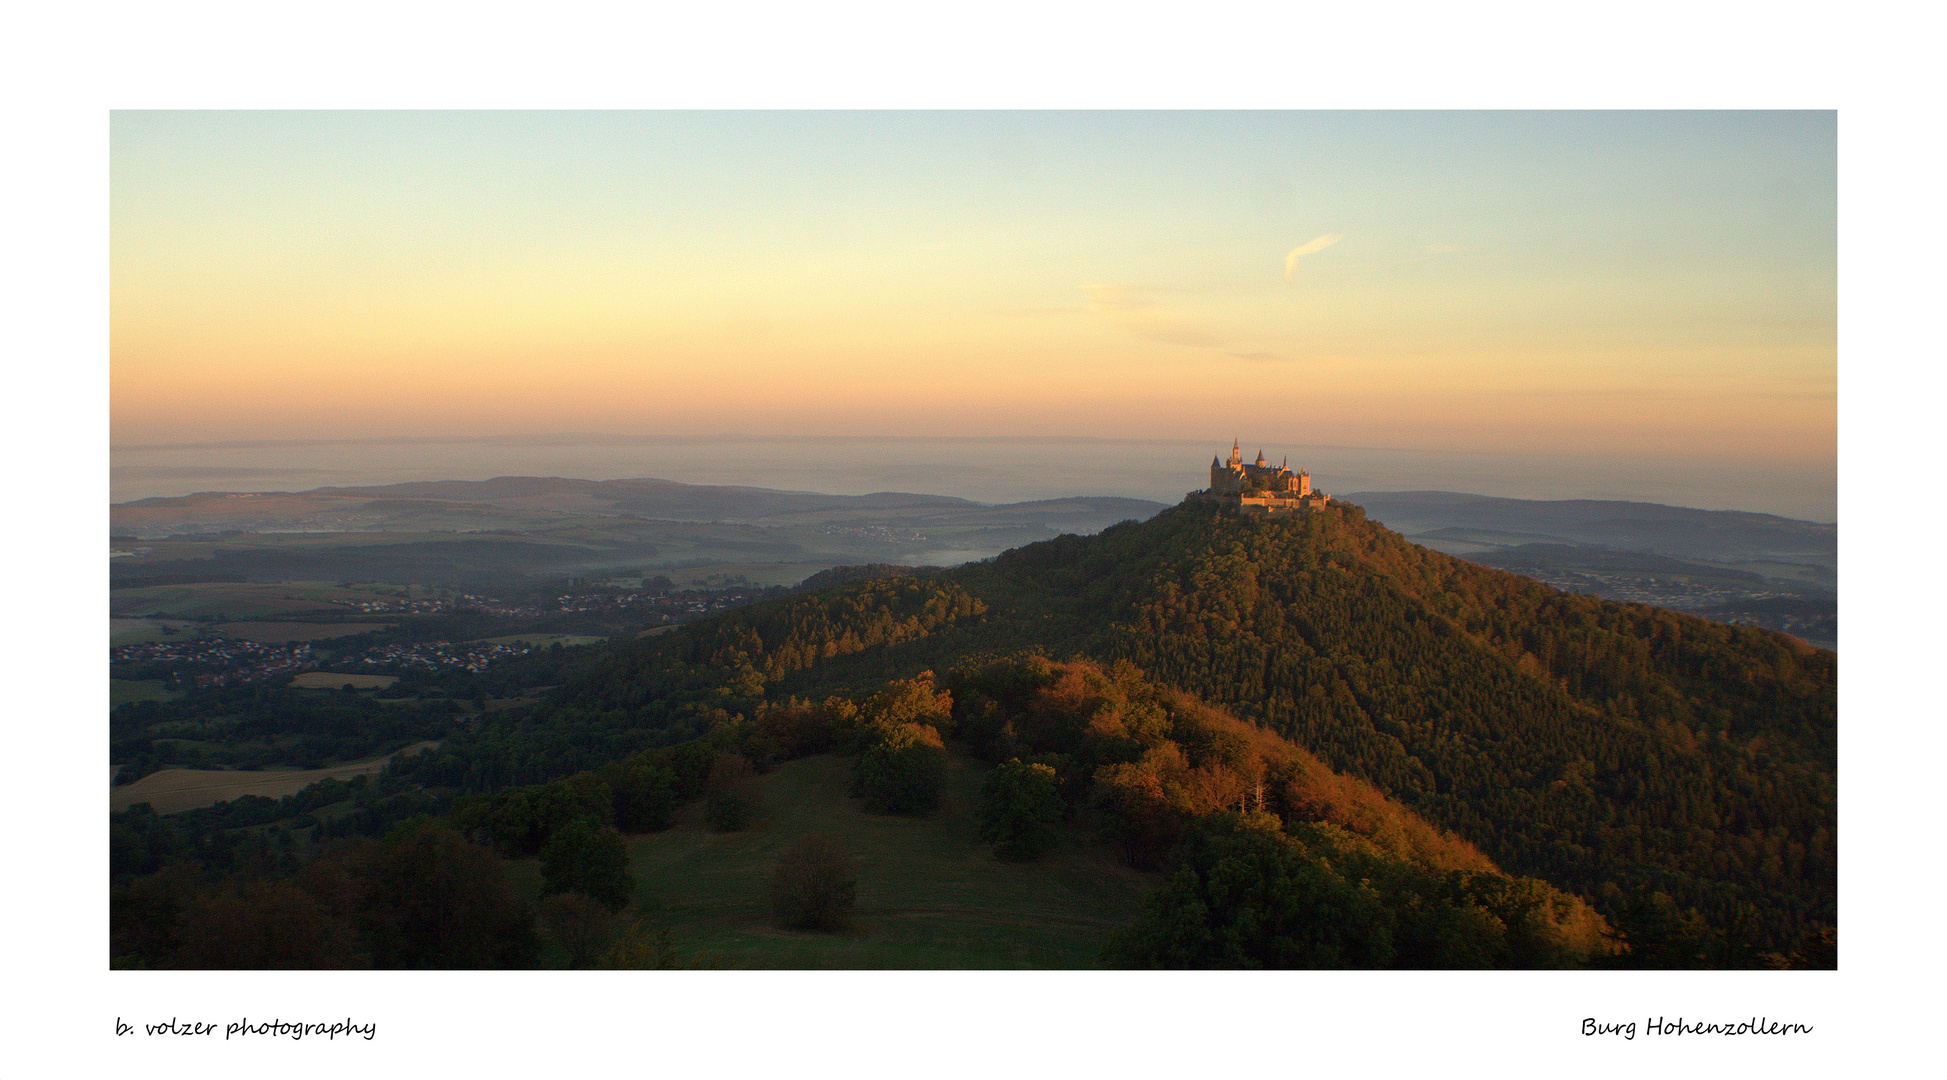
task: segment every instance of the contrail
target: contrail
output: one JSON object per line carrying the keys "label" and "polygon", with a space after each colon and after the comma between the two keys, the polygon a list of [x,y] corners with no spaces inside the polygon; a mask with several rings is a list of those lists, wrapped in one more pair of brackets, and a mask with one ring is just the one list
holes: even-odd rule
{"label": "contrail", "polygon": [[1317,252],[1334,244],[1342,238],[1342,234],[1333,233],[1320,236],[1292,250],[1285,258],[1285,280],[1289,283],[1299,258]]}

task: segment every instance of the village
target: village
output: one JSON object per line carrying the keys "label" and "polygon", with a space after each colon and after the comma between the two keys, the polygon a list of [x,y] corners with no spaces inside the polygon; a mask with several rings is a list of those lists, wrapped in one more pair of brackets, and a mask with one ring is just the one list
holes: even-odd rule
{"label": "village", "polygon": [[[476,673],[530,651],[530,645],[501,639],[528,632],[541,641],[561,633],[582,634],[573,624],[575,617],[627,611],[639,632],[657,630],[746,604],[775,593],[775,588],[745,587],[674,593],[657,590],[557,593],[533,602],[468,593],[442,598],[385,597],[333,603],[360,615],[424,617],[473,612],[507,624],[491,639],[411,641],[394,638],[364,645],[348,640],[334,646],[325,635],[309,635],[309,640],[262,641],[236,636],[223,621],[165,628],[163,639],[110,647],[112,677],[133,680],[159,680],[172,690],[270,682],[321,669],[384,673],[463,671]],[[373,631],[390,624],[372,624]]]}
{"label": "village", "polygon": [[437,641],[369,646],[354,653],[316,649],[308,642],[263,643],[220,637],[206,637],[111,647],[111,672],[131,679],[158,679],[175,688],[199,688],[267,682],[316,670],[328,662],[333,668],[353,667],[376,672],[465,670],[477,674],[496,662],[527,654],[529,646],[517,643]]}

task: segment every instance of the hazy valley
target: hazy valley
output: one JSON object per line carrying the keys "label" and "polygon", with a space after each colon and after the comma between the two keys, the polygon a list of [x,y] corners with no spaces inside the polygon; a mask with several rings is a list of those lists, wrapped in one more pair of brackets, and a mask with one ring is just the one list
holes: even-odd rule
{"label": "hazy valley", "polygon": [[1345,497],[1419,544],[1480,563],[1514,571],[1561,589],[1620,601],[1652,604],[1723,621],[1784,631],[1831,650],[1837,645],[1837,526],[1764,514],[1700,510],[1649,503],[1595,500],[1539,501],[1442,492],[1358,492]]}
{"label": "hazy valley", "polygon": [[[113,615],[170,613],[164,595],[139,588],[196,582],[363,582],[502,592],[556,580],[631,589],[658,575],[683,588],[790,586],[833,566],[881,563],[952,566],[1065,533],[1090,534],[1118,521],[1147,519],[1165,504],[1118,497],[1081,497],[988,505],[954,497],[903,493],[845,496],[642,480],[593,481],[509,477],[290,492],[218,493],[138,500],[111,507]],[[1425,547],[1523,574],[1568,591],[1683,610],[1722,621],[1781,629],[1826,648],[1836,648],[1836,526],[1766,515],[1613,501],[1539,501],[1439,492],[1356,492],[1344,497]]]}

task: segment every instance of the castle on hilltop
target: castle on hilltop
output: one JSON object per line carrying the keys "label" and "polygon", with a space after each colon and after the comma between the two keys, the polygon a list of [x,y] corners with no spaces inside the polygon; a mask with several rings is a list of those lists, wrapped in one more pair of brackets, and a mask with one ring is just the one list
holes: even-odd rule
{"label": "castle on hilltop", "polygon": [[1212,457],[1209,489],[1191,492],[1186,498],[1213,501],[1236,512],[1273,515],[1294,514],[1321,508],[1331,500],[1328,494],[1312,491],[1309,473],[1301,469],[1295,475],[1287,465],[1270,466],[1260,450],[1255,463],[1247,464],[1242,461],[1240,445],[1235,441],[1228,463]]}

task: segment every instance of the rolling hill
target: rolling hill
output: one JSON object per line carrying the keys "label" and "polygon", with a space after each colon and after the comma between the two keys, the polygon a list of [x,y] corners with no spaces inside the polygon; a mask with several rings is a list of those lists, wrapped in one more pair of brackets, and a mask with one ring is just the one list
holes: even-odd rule
{"label": "rolling hill", "polygon": [[1088,537],[1063,537],[958,569],[856,583],[741,609],[651,642],[609,645],[554,695],[545,723],[505,735],[497,759],[510,765],[556,760],[556,776],[588,761],[545,733],[621,714],[643,736],[677,740],[709,730],[711,709],[751,715],[779,701],[858,693],[921,670],[952,671],[1029,653],[1131,662],[1158,683],[1190,692],[1300,746],[1479,848],[1509,872],[1537,877],[1594,900],[1607,918],[1622,919],[1660,894],[1753,950],[1784,949],[1836,918],[1836,657],[1787,637],[1652,608],[1577,596],[1413,545],[1345,503],[1302,519],[1241,519],[1189,504]]}

